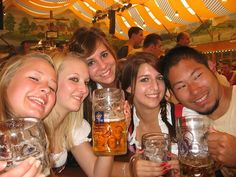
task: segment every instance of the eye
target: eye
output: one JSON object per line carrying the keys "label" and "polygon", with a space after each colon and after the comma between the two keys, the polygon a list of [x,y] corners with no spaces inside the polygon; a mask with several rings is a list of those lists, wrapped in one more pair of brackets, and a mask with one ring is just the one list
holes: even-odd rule
{"label": "eye", "polygon": [[90,66],[94,65],[95,61],[93,60],[87,60],[87,65]]}
{"label": "eye", "polygon": [[184,85],[179,85],[175,87],[177,88],[175,89],[180,90],[186,87],[186,85],[182,84]]}
{"label": "eye", "polygon": [[157,76],[157,80],[162,80],[163,82],[164,78],[162,75],[158,75],[160,76]]}
{"label": "eye", "polygon": [[145,77],[146,78],[142,78],[141,77],[140,82],[148,82],[149,80],[149,78]]}
{"label": "eye", "polygon": [[31,76],[29,76],[29,79],[36,81],[39,81],[39,79],[35,77]]}
{"label": "eye", "polygon": [[51,86],[49,86],[49,87],[52,92],[56,92],[56,88],[55,88]]}
{"label": "eye", "polygon": [[202,73],[196,73],[194,76],[194,80],[195,80],[201,77]]}
{"label": "eye", "polygon": [[105,53],[102,53],[101,57],[102,55],[102,58],[104,58],[108,56],[108,52],[103,52]]}
{"label": "eye", "polygon": [[88,86],[89,85],[89,81],[85,81],[85,85]]}
{"label": "eye", "polygon": [[71,78],[68,79],[74,82],[79,82],[79,79],[76,77],[73,77]]}

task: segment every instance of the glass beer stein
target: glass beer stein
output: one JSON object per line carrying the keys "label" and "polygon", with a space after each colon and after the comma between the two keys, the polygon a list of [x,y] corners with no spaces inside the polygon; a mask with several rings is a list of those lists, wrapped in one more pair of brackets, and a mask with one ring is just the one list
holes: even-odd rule
{"label": "glass beer stein", "polygon": [[93,95],[92,103],[93,111],[93,122],[92,129],[93,145],[93,149],[96,155],[117,155],[126,154],[127,150],[127,130],[125,118],[124,113],[124,93],[122,90],[114,88],[107,88],[101,89],[94,90]]}
{"label": "glass beer stein", "polygon": [[206,116],[198,115],[189,115],[191,116],[186,116],[178,118],[177,117],[176,126],[178,145],[178,150],[180,165],[181,175],[188,177],[215,177],[214,170],[214,163],[210,156],[208,152],[207,138],[207,134],[210,124],[210,120]]}
{"label": "glass beer stein", "polygon": [[[142,159],[157,162],[165,162],[171,160],[171,159],[169,155],[171,152],[171,140],[168,134],[155,132],[156,133],[147,133],[142,136],[142,148],[144,151],[142,155]],[[170,170],[169,172],[161,176],[166,177],[170,177],[172,176],[172,172]]]}
{"label": "glass beer stein", "polygon": [[26,159],[30,157],[34,157],[41,162],[41,173],[46,176],[50,176],[50,166],[47,147],[47,143],[46,136],[43,124],[40,119],[32,118],[16,118],[0,122],[0,161],[7,161],[7,166],[4,171],[6,171],[14,167]]}

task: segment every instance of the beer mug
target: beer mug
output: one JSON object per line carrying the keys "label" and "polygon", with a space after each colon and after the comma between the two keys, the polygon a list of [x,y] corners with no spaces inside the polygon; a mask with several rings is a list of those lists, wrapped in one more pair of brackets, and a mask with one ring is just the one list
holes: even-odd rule
{"label": "beer mug", "polygon": [[47,147],[47,143],[46,136],[43,124],[41,120],[34,118],[16,118],[0,122],[0,161],[6,161],[7,163],[6,171],[14,167],[26,159],[32,156],[41,162],[41,172],[46,176],[50,176],[50,166]]}
{"label": "beer mug", "polygon": [[[142,159],[147,160],[158,162],[165,162],[171,160],[170,156],[171,150],[171,140],[168,134],[162,133],[147,133],[142,136],[142,148],[144,151],[142,155]],[[172,175],[171,171],[162,176],[168,177]]]}
{"label": "beer mug", "polygon": [[124,93],[122,90],[114,88],[107,88],[103,89],[98,89],[94,90],[92,99],[93,117],[92,133],[93,141],[93,150],[96,155],[117,155],[126,154],[127,150],[127,129],[125,117],[124,112]]}
{"label": "beer mug", "polygon": [[181,175],[189,177],[215,177],[214,170],[214,163],[210,156],[208,152],[207,137],[208,130],[210,125],[210,119],[205,116],[201,115],[190,115],[177,118],[176,126],[178,145],[178,150],[180,165]]}

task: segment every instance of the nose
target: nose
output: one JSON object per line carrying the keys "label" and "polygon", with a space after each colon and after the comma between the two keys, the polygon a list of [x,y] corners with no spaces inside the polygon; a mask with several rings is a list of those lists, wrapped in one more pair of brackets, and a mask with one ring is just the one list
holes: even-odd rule
{"label": "nose", "polygon": [[45,85],[40,88],[41,92],[45,93],[43,94],[48,94],[52,91],[51,90],[48,85]]}
{"label": "nose", "polygon": [[158,90],[159,90],[159,82],[156,80],[155,79],[152,83],[152,85],[153,89]]}
{"label": "nose", "polygon": [[106,63],[102,60],[98,60],[98,64],[102,70],[103,69],[106,67]]}
{"label": "nose", "polygon": [[81,93],[86,94],[88,93],[88,88],[86,84],[84,83],[82,84],[80,84],[79,89]]}
{"label": "nose", "polygon": [[192,83],[188,85],[188,89],[190,93],[194,95],[197,94],[198,94],[199,87],[196,85],[198,84]]}

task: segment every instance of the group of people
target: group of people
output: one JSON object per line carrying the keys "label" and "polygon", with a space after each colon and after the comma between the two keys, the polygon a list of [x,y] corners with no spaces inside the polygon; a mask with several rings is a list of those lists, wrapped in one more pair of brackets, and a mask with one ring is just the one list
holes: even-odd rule
{"label": "group of people", "polygon": [[[79,28],[71,38],[68,52],[57,52],[50,55],[39,53],[31,53],[10,58],[2,67],[0,74],[0,85],[1,91],[0,98],[0,112],[2,120],[14,117],[32,117],[43,119],[49,143],[50,157],[54,171],[59,172],[64,168],[67,157],[67,151],[71,151],[76,160],[87,176],[96,176],[101,177],[112,176],[116,177],[145,176],[162,176],[171,170],[176,177],[180,176],[180,169],[177,157],[177,145],[175,141],[175,107],[173,103],[166,101],[166,91],[170,88],[174,95],[183,106],[182,115],[197,113],[206,115],[214,121],[214,128],[209,131],[208,140],[209,151],[213,159],[221,165],[221,171],[225,177],[236,176],[236,156],[235,152],[236,146],[236,110],[234,104],[236,100],[236,88],[222,86],[216,78],[215,74],[210,70],[207,59],[199,52],[187,46],[176,47],[167,52],[165,56],[158,60],[158,56],[146,51],[148,45],[144,46],[143,51],[137,52],[128,56],[120,69],[115,52],[107,40],[105,34],[96,28]],[[124,105],[124,113],[129,125],[128,134],[128,145],[132,160],[127,162],[115,161],[113,156],[95,156],[91,147],[89,135],[91,130],[91,94],[95,88],[119,87],[124,90],[127,100]],[[153,162],[137,158],[142,152],[141,141],[142,135],[149,132],[160,132],[169,134],[173,142],[171,160],[164,163]],[[1,177],[12,176],[18,177],[25,176],[29,177],[38,175],[40,167],[40,162],[32,157],[23,162],[18,166],[2,174]],[[150,42],[156,35],[152,35],[146,38],[146,44]],[[4,169],[6,162],[0,162],[0,169]],[[140,38],[144,39],[140,30],[136,29]],[[162,40],[156,36],[158,41]]]}

